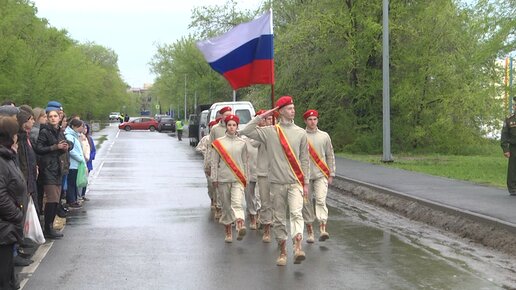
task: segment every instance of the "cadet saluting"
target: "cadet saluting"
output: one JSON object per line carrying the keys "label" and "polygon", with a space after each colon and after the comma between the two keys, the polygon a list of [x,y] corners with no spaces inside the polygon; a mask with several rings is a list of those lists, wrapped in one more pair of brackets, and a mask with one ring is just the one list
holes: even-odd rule
{"label": "cadet saluting", "polygon": [[[253,119],[240,133],[266,144],[270,171],[269,178],[271,195],[273,199],[273,231],[280,248],[280,254],[276,262],[278,266],[285,266],[287,261],[286,246],[288,235],[286,228],[287,216],[287,207],[290,211],[290,225],[294,246],[294,263],[298,264],[305,259],[305,254],[302,250],[301,242],[303,238],[304,224],[302,215],[303,197],[308,195],[309,172],[309,157],[306,131],[293,123],[295,112],[292,96],[282,96],[276,103],[276,108],[268,111]],[[280,121],[278,125],[274,126],[258,127],[260,120],[270,117],[277,108],[280,113]]]}
{"label": "cadet saluting", "polygon": [[[507,187],[510,195],[515,196],[516,194],[516,115],[512,113],[512,115],[505,119],[501,135],[501,146],[503,150],[504,154],[508,159]],[[513,99],[513,113],[516,109],[516,96]]]}
{"label": "cadet saluting", "polygon": [[308,110],[303,115],[305,122],[309,147],[310,161],[310,192],[315,198],[315,212],[310,198],[304,203],[303,214],[307,228],[308,237],[307,242],[314,243],[314,234],[312,225],[316,216],[319,223],[320,232],[319,241],[324,241],[330,237],[326,228],[328,216],[328,210],[326,204],[326,200],[328,184],[331,184],[335,175],[335,158],[330,136],[325,132],[318,129],[318,119],[319,113],[315,110]]}

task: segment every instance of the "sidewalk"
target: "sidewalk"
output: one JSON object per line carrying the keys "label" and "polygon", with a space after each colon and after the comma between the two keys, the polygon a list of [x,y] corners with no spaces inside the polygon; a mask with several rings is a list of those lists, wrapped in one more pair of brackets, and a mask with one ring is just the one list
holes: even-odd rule
{"label": "sidewalk", "polygon": [[483,222],[498,224],[511,231],[516,233],[516,196],[512,196],[505,190],[447,178],[440,177],[367,163],[336,157],[336,175],[350,182],[377,189],[385,193],[396,195],[403,198],[421,201],[422,203],[461,215],[467,216]]}

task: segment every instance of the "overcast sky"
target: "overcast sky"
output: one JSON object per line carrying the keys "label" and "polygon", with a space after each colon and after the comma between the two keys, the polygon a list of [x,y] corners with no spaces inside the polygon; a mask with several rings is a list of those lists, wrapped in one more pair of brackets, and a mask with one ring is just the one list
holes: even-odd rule
{"label": "overcast sky", "polygon": [[[155,52],[156,44],[172,43],[189,33],[187,29],[190,19],[191,11],[193,7],[219,4],[224,4],[226,0],[69,0],[33,0],[38,10],[38,17],[46,18],[53,27],[65,29],[69,32],[70,37],[81,42],[91,41],[114,50],[118,55],[119,59],[118,63],[123,79],[132,87],[143,87],[144,83],[153,83],[154,76],[150,73],[148,64]],[[261,2],[260,0],[239,0],[238,2],[245,8],[257,8]]]}

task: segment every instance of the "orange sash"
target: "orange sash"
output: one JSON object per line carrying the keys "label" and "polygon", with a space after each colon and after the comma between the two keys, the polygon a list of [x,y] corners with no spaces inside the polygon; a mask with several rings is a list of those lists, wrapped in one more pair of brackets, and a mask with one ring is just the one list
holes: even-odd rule
{"label": "orange sash", "polygon": [[282,128],[278,125],[277,124],[276,127],[280,143],[286,156],[288,162],[293,172],[301,186],[304,186],[304,174],[301,168],[300,164],[295,155],[284,133]]}
{"label": "orange sash", "polygon": [[320,169],[327,179],[329,178],[330,174],[330,170],[326,163],[322,160],[317,152],[311,142],[308,142],[308,147],[310,156],[312,160],[319,169]]}
{"label": "orange sash", "polygon": [[240,182],[245,188],[247,183],[246,178],[242,171],[230,155],[223,146],[221,142],[217,139],[212,144],[212,145],[222,158],[226,164],[231,170],[239,182]]}

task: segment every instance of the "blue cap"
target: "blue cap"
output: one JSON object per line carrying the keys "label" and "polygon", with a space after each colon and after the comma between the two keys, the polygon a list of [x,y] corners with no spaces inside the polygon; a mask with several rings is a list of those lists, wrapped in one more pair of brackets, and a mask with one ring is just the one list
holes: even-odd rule
{"label": "blue cap", "polygon": [[60,103],[56,101],[49,101],[47,105],[46,111],[47,113],[51,111],[62,111],[63,109],[61,103]]}

